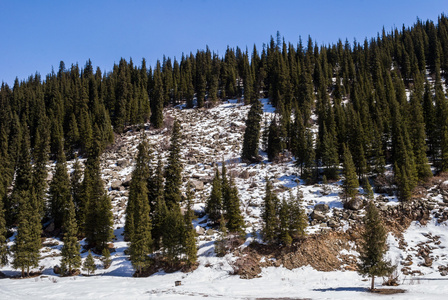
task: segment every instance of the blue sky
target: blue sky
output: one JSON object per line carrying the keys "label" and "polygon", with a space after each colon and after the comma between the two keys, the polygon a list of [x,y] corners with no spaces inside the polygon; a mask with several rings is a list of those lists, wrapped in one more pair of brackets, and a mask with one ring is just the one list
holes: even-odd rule
{"label": "blue sky", "polygon": [[275,37],[278,30],[287,42],[297,43],[299,36],[305,41],[309,35],[320,44],[334,43],[339,39],[353,41],[354,37],[359,41],[375,36],[384,27],[387,31],[394,27],[411,26],[418,17],[423,20],[431,19],[436,22],[439,15],[446,12],[446,0],[391,0],[387,1],[343,0],[288,1],[284,0],[268,1],[230,0],[224,1],[202,0],[167,0],[163,1],[137,0],[120,1],[114,0],[67,1],[26,0],[0,0],[0,80],[12,85],[16,75],[21,81],[37,71],[44,77],[53,68],[57,71],[60,60],[64,61],[67,67],[74,63],[84,66],[89,57],[94,66],[99,66],[103,71],[108,71],[123,57],[139,64],[144,56],[151,65],[164,56],[181,58],[182,53],[194,52],[198,49],[205,49],[206,45],[213,51],[223,54],[227,46],[252,49],[255,43],[260,50],[263,43],[268,43],[271,35]]}

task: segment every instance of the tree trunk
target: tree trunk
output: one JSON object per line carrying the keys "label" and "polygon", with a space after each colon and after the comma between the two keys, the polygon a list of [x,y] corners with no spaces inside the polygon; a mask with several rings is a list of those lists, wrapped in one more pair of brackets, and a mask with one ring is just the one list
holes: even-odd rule
{"label": "tree trunk", "polygon": [[23,268],[22,266],[21,271],[22,279],[24,276],[24,266]]}
{"label": "tree trunk", "polygon": [[374,291],[374,278],[376,277],[372,276],[371,287],[371,291]]}

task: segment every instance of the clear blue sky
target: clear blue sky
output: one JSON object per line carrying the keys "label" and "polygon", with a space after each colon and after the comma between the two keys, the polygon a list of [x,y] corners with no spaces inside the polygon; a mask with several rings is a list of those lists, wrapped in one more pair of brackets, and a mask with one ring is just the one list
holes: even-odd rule
{"label": "clear blue sky", "polygon": [[57,70],[62,59],[68,68],[74,62],[83,67],[89,58],[104,71],[110,71],[114,63],[118,63],[121,57],[133,59],[138,65],[144,56],[151,65],[164,56],[181,58],[182,53],[203,49],[207,46],[222,55],[227,46],[252,49],[255,43],[259,50],[278,30],[286,40],[295,44],[301,35],[305,42],[309,35],[320,44],[334,43],[339,39],[353,41],[354,37],[359,41],[375,36],[384,26],[386,30],[404,25],[411,26],[418,17],[423,20],[431,19],[437,23],[437,17],[446,11],[447,0],[368,0],[297,1],[277,0],[273,1],[225,0],[220,1],[206,0],[172,0],[158,1],[130,0],[126,1],[108,0],[71,0],[0,0],[0,80],[12,85],[14,78],[24,79],[38,71],[43,77],[50,72],[52,66]]}

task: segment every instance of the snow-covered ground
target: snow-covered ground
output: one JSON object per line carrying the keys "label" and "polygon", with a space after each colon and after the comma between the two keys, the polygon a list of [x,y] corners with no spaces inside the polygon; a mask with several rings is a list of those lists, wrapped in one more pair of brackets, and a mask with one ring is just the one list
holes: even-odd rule
{"label": "snow-covered ground", "polygon": [[[371,299],[379,297],[386,299],[448,299],[448,276],[442,277],[437,267],[448,266],[448,228],[446,222],[439,224],[434,219],[424,226],[415,221],[403,234],[403,241],[393,236],[388,237],[389,251],[387,256],[400,270],[406,266],[414,275],[399,274],[399,288],[405,289],[407,293],[388,296],[369,294],[366,290],[371,284],[353,271],[318,272],[309,266],[291,270],[271,267],[263,269],[260,278],[246,280],[232,274],[233,270],[231,264],[236,258],[229,254],[224,257],[216,257],[214,253],[214,242],[218,236],[217,232],[198,235],[199,255],[199,268],[191,273],[174,272],[170,274],[159,272],[147,278],[132,278],[133,269],[124,251],[128,245],[123,239],[124,214],[128,191],[123,187],[111,189],[113,182],[119,180],[124,181],[132,171],[134,158],[140,134],[129,132],[122,137],[127,146],[117,151],[120,155],[112,153],[102,159],[103,176],[113,204],[115,234],[113,260],[109,269],[104,270],[97,256],[98,269],[93,276],[58,277],[53,271],[53,267],[59,264],[62,242],[57,239],[47,239],[41,251],[42,257],[40,264],[43,276],[26,279],[0,279],[0,299],[185,299],[259,299],[269,298],[286,299]],[[225,161],[229,174],[234,174],[241,200],[241,208],[245,218],[248,238],[243,247],[251,241],[253,232],[259,232],[262,199],[264,195],[265,178],[269,179],[281,197],[288,197],[290,189],[294,195],[299,189],[304,197],[304,205],[309,213],[316,204],[327,204],[331,209],[326,215],[330,217],[338,210],[344,209],[339,196],[341,182],[324,185],[305,186],[298,176],[293,159],[275,164],[268,162],[265,153],[261,153],[263,158],[262,163],[247,165],[240,160],[241,147],[246,117],[249,107],[235,101],[204,111],[181,109],[172,109],[166,113],[182,120],[184,168],[184,178],[203,182],[203,187],[198,186],[195,197],[195,210],[202,210],[211,189],[211,182],[201,179],[214,177],[214,167]],[[157,153],[170,138],[165,131],[157,132],[146,131],[146,135]],[[433,262],[430,266],[424,266],[425,261],[418,252],[422,247],[431,251],[429,255]],[[264,118],[271,119],[275,109],[263,98]],[[329,229],[323,222],[307,228],[309,234]],[[202,218],[193,222],[197,229],[209,229]],[[8,276],[20,273],[8,266],[0,270]],[[397,205],[397,198],[381,195],[388,199],[387,205]],[[353,248],[340,254],[358,254]],[[376,286],[381,287],[382,279],[376,279]],[[174,281],[182,281],[182,286],[175,286]],[[337,230],[347,230],[348,223]],[[122,160],[130,162],[120,166]],[[83,260],[88,253],[82,253]],[[13,245],[13,237],[8,244]]]}

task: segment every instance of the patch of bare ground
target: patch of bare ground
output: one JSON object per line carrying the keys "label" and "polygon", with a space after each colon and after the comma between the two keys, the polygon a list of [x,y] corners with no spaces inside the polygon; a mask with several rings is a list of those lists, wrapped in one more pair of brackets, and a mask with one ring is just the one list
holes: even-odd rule
{"label": "patch of bare ground", "polygon": [[372,293],[384,295],[388,295],[404,293],[407,291],[403,289],[381,288],[382,289],[380,289],[376,289],[370,290],[371,289],[367,290]]}
{"label": "patch of bare ground", "polygon": [[163,258],[159,258],[155,259],[152,259],[150,266],[144,269],[141,274],[135,272],[132,277],[148,277],[158,272],[163,270],[167,273],[172,273],[178,271],[187,272],[191,272],[198,268],[198,263],[192,264],[187,264],[186,262],[182,261],[171,263],[166,262]]}
{"label": "patch of bare ground", "polygon": [[344,258],[339,254],[343,249],[350,250],[351,246],[349,242],[354,238],[349,233],[343,232],[329,232],[322,234],[314,234],[304,238],[295,241],[292,246],[286,247],[275,245],[264,245],[257,243],[253,243],[246,248],[241,253],[237,253],[239,257],[235,262],[233,266],[234,270],[234,274],[238,275],[242,278],[247,279],[258,277],[261,272],[261,268],[272,266],[278,267],[283,266],[288,269],[293,269],[308,265],[319,271],[330,271],[340,269],[344,266],[354,270],[356,269],[356,260],[352,259],[348,256]]}

